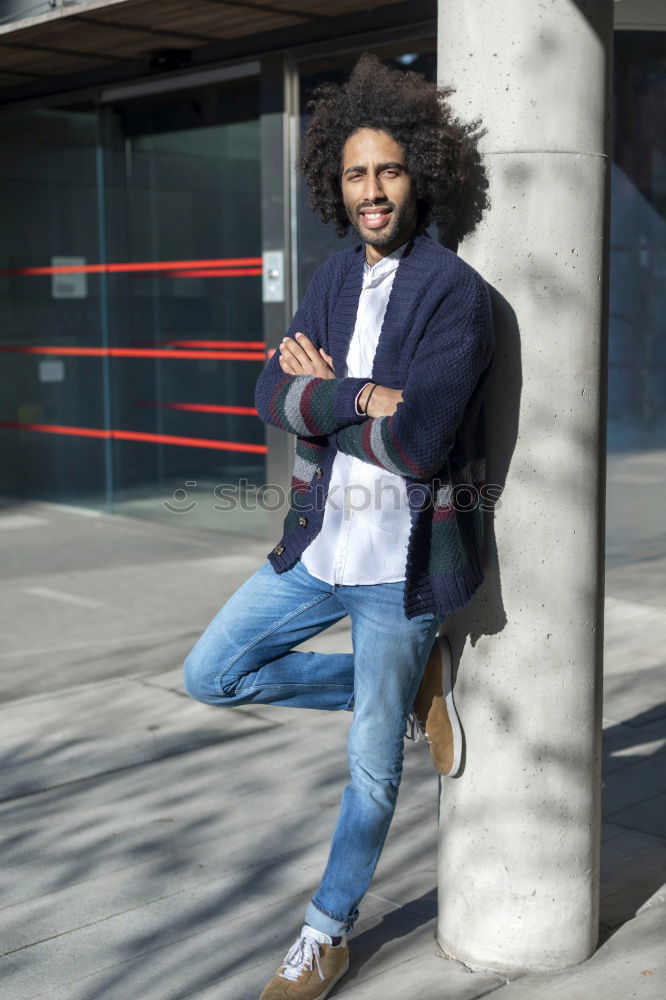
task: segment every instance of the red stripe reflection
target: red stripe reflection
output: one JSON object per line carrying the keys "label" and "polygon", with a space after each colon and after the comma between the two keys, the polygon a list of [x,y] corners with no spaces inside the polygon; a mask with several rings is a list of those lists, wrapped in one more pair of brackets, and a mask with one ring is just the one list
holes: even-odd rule
{"label": "red stripe reflection", "polygon": [[35,431],[61,435],[167,444],[210,449],[261,454],[266,454],[268,449],[265,445],[217,440],[129,431],[41,424],[0,421],[0,428]]}
{"label": "red stripe reflection", "polygon": [[239,277],[240,276],[260,276],[262,273],[262,267],[257,268],[237,269],[229,269],[213,268],[209,269],[177,270],[169,272],[169,276],[175,278]]}
{"label": "red stripe reflection", "polygon": [[58,347],[46,346],[34,346],[0,345],[0,352],[55,355],[99,357],[105,356],[118,357],[153,358],[204,359],[265,361],[265,353],[245,351],[172,350],[141,348],[87,348],[63,346]]}
{"label": "red stripe reflection", "polygon": [[234,348],[265,350],[265,342],[261,341],[236,341],[214,340],[168,340],[163,343],[173,347],[208,348]]}
{"label": "red stripe reflection", "polygon": [[134,401],[132,405],[139,407],[161,408],[186,411],[209,413],[258,416],[258,411],[254,407],[211,404],[195,403],[179,403],[144,401]]}
{"label": "red stripe reflection", "polygon": [[243,258],[207,259],[168,261],[156,261],[108,264],[72,265],[52,267],[39,267],[0,269],[0,275],[28,275],[32,276],[66,274],[132,273],[158,271],[172,271],[178,269],[203,269],[218,268],[227,270],[231,268],[243,268],[242,274],[247,274],[246,268],[258,268],[261,274],[262,257],[246,257]]}

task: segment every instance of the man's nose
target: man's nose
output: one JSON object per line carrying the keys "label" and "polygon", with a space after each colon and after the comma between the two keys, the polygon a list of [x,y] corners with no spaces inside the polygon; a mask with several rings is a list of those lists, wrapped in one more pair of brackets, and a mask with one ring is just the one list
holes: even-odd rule
{"label": "man's nose", "polygon": [[367,201],[374,202],[387,199],[383,191],[379,177],[371,172],[366,173],[363,195],[363,199]]}

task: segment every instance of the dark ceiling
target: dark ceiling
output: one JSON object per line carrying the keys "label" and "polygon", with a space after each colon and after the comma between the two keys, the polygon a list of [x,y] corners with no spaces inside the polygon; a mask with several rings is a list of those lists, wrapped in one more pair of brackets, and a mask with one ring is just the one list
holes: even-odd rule
{"label": "dark ceiling", "polygon": [[[356,21],[364,31],[370,26],[369,15],[378,8],[407,7],[400,0],[288,0],[127,0],[94,0],[56,9],[51,12],[0,26],[0,100],[7,101],[12,91],[18,95],[39,88],[34,86],[78,75],[90,75],[119,65],[142,61],[147,67],[160,59],[177,58],[180,51],[186,61],[195,52],[218,45],[231,57],[235,48],[246,51],[250,40],[270,34],[300,33],[306,26],[319,27],[320,33],[343,19],[351,31]],[[417,15],[423,3],[413,2],[411,6]]]}

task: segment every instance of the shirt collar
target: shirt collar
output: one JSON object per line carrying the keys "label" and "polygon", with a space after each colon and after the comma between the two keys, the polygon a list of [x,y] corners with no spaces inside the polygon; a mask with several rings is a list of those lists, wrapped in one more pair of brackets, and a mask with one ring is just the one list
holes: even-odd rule
{"label": "shirt collar", "polygon": [[364,278],[366,282],[374,282],[376,279],[384,277],[389,273],[396,269],[407,247],[409,239],[398,248],[390,254],[380,259],[377,263],[370,267],[366,258],[364,261]]}

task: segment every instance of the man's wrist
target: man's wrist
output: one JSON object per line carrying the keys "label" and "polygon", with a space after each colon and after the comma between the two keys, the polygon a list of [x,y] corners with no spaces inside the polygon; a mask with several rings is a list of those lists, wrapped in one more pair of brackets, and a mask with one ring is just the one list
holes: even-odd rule
{"label": "man's wrist", "polygon": [[367,398],[367,394],[366,389],[369,393],[369,388],[375,384],[370,381],[365,384],[357,394],[355,403],[356,411],[359,415],[365,415],[365,407],[361,408],[361,396],[365,393]]}
{"label": "man's wrist", "polygon": [[361,408],[360,394],[369,381],[367,378],[347,377],[338,378],[332,383],[335,387],[334,392],[334,415],[340,427],[355,423],[362,423],[367,419]]}

